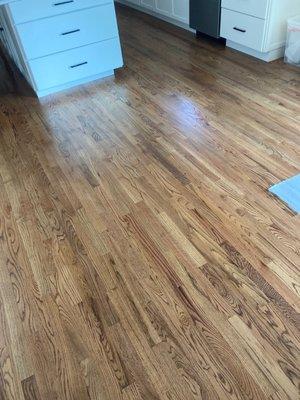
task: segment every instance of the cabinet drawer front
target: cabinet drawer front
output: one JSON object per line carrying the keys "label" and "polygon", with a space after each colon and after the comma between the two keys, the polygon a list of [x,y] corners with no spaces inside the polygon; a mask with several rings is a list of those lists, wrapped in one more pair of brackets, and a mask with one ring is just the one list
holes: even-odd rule
{"label": "cabinet drawer front", "polygon": [[15,24],[31,21],[38,19],[57,15],[74,11],[95,6],[102,4],[111,3],[113,0],[21,0],[23,1],[12,2],[9,6]]}
{"label": "cabinet drawer front", "polygon": [[267,15],[269,0],[222,0],[222,7],[228,9],[246,14],[254,16],[260,18],[265,19]]}
{"label": "cabinet drawer front", "polygon": [[119,67],[123,64],[119,38],[114,38],[106,41],[70,50],[30,61],[29,66],[36,85],[37,90],[41,90],[50,88],[68,83],[114,69]]}
{"label": "cabinet drawer front", "polygon": [[265,21],[261,19],[240,13],[224,9],[222,9],[221,22],[221,36],[227,39],[250,48],[259,51],[263,50],[264,37],[265,29]]}
{"label": "cabinet drawer front", "polygon": [[17,30],[20,36],[22,42],[26,57],[29,60],[73,48],[78,47],[108,39],[118,36],[118,32],[113,2],[110,4],[53,17],[22,24],[17,26]]}

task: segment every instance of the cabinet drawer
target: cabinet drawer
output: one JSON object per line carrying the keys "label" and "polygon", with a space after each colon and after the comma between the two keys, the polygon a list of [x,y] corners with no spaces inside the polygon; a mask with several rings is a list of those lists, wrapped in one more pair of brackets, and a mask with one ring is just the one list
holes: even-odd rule
{"label": "cabinet drawer", "polygon": [[269,0],[222,0],[222,7],[228,9],[246,14],[254,16],[260,18],[265,19],[267,15]]}
{"label": "cabinet drawer", "polygon": [[105,5],[58,16],[17,25],[17,30],[20,36],[27,59],[32,59],[73,48],[82,46],[108,39],[118,36],[118,32],[113,2]]}
{"label": "cabinet drawer", "polygon": [[70,50],[30,61],[29,64],[36,86],[37,90],[41,90],[50,88],[68,83],[114,69],[123,65],[122,57],[120,45],[118,38],[108,40],[94,44]]}
{"label": "cabinet drawer", "polygon": [[222,9],[221,22],[221,36],[227,39],[250,48],[259,51],[263,50],[265,27],[265,21],[261,19],[247,15],[237,12],[231,11],[226,9]]}
{"label": "cabinet drawer", "polygon": [[57,15],[74,11],[95,6],[102,4],[111,3],[113,0],[24,0],[11,3],[9,6],[13,20],[15,24],[21,23],[38,19]]}

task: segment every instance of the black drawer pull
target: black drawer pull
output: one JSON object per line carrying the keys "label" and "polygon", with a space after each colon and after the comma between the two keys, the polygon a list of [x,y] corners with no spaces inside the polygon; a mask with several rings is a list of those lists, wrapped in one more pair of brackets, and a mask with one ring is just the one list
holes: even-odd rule
{"label": "black drawer pull", "polygon": [[62,36],[71,34],[75,33],[80,32],[80,29],[76,29],[76,30],[69,31],[61,33]]}
{"label": "black drawer pull", "polygon": [[80,66],[88,64],[88,62],[86,61],[84,62],[73,65],[72,64],[69,68],[73,69],[74,68],[80,67]]}
{"label": "black drawer pull", "polygon": [[75,1],[73,0],[68,0],[59,2],[53,4],[53,6],[58,6],[67,4],[72,3]]}
{"label": "black drawer pull", "polygon": [[239,27],[234,27],[233,29],[243,33],[247,32],[246,31],[245,29],[237,28]]}

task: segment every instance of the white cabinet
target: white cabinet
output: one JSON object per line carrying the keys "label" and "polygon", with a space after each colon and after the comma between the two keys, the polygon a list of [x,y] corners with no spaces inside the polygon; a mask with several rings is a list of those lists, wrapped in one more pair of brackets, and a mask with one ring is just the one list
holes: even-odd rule
{"label": "white cabinet", "polygon": [[[28,23],[17,25],[15,28],[18,33],[28,60],[64,51],[72,48],[84,46],[94,42],[100,42],[118,36],[118,31],[117,24],[113,22],[115,19],[115,12],[113,3],[109,3],[100,6],[55,16],[49,19],[39,19]],[[48,38],[47,43],[44,38]],[[102,21],[100,25],[98,21]]]}
{"label": "white cabinet", "polygon": [[189,0],[116,0],[119,2],[128,6],[132,6],[145,12],[148,12],[162,18],[167,17],[170,22],[174,22],[175,24],[178,22],[182,23],[187,26],[189,25]]}
{"label": "white cabinet", "polygon": [[120,66],[121,61],[120,56],[120,44],[118,38],[113,38],[85,46],[76,48],[66,51],[31,60],[29,62],[30,69],[34,77],[35,84],[39,93],[49,88],[58,87],[68,82],[74,82],[87,77],[99,75],[99,68],[103,71],[108,71]]}
{"label": "white cabinet", "polygon": [[188,23],[189,23],[189,0],[173,0],[173,5],[172,14],[173,18],[174,18],[183,22]]}
{"label": "white cabinet", "polygon": [[60,0],[56,1],[48,0],[19,0],[11,3],[8,7],[13,19],[14,24],[20,24],[26,22],[33,21],[39,19],[47,18],[51,17],[81,10],[91,7],[99,6],[109,2],[110,1],[104,0]]}
{"label": "white cabinet", "polygon": [[152,10],[154,7],[155,0],[141,0],[141,6]]}
{"label": "white cabinet", "polygon": [[0,14],[1,25],[5,31],[2,36],[2,40],[8,52],[37,94],[41,96],[97,79],[104,76],[113,75],[114,69],[123,66],[123,61],[113,0],[60,0],[53,2],[53,0],[20,0],[0,7]]}
{"label": "white cabinet", "polygon": [[159,13],[167,16],[171,16],[172,12],[172,1],[174,0],[155,0],[155,11]]}
{"label": "white cabinet", "polygon": [[246,53],[266,61],[271,61],[283,56],[285,47],[287,27],[286,21],[290,17],[300,14],[300,0],[222,0],[221,25],[221,36],[227,39],[227,46]]}
{"label": "white cabinet", "polygon": [[265,25],[264,20],[245,14],[230,10],[224,9],[222,11],[222,24],[221,35],[234,42],[248,47],[257,51],[262,52],[263,50],[263,41]]}
{"label": "white cabinet", "polygon": [[260,18],[264,18],[266,17],[269,5],[269,0],[223,0],[222,3],[222,8],[223,8],[236,11],[242,13]]}

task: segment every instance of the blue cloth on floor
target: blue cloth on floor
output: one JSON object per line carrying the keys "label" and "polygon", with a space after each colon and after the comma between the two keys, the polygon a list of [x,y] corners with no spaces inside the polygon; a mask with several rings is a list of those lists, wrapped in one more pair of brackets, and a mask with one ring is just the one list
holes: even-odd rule
{"label": "blue cloth on floor", "polygon": [[298,213],[300,213],[300,174],[276,184],[269,189],[270,192],[274,194],[287,204],[289,207]]}

